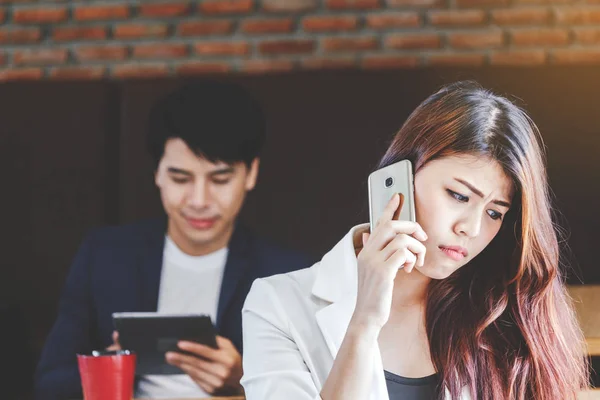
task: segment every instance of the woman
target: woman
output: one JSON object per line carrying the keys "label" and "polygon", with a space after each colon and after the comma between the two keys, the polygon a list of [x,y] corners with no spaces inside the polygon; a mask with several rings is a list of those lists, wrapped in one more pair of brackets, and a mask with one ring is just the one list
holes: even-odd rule
{"label": "woman", "polygon": [[588,384],[584,342],[560,272],[557,234],[553,224],[542,147],[538,129],[525,112],[507,100],[468,82],[446,86],[428,98],[413,112],[393,140],[379,168],[408,158],[415,168],[415,203],[418,223],[392,219],[399,204],[398,196],[393,197],[372,233],[368,234],[368,225],[355,226],[321,261],[310,268],[255,281],[243,309],[244,353],[244,386],[248,400],[287,399],[478,399],[559,400],[573,399]]}

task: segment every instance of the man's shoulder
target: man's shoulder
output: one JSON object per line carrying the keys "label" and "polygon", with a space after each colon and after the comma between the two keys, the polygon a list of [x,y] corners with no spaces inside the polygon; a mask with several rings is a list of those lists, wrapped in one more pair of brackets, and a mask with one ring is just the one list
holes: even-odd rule
{"label": "man's shoulder", "polygon": [[253,234],[251,242],[255,253],[262,263],[272,269],[274,274],[297,270],[311,265],[313,261],[309,255],[298,250],[292,248],[266,237]]}
{"label": "man's shoulder", "polygon": [[94,228],[87,234],[86,241],[90,243],[95,247],[130,247],[153,239],[155,240],[164,236],[166,224],[163,219],[155,218],[157,219],[150,219],[142,220],[132,223],[121,225],[106,226]]}

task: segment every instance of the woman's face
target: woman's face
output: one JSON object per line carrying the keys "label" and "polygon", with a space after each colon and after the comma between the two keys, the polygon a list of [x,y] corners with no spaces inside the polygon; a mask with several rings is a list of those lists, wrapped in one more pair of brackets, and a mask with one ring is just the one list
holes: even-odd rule
{"label": "woman's face", "polygon": [[513,193],[512,183],[495,160],[469,155],[447,156],[428,163],[415,174],[415,196],[417,221],[428,235],[428,240],[424,243],[427,249],[424,266],[416,268],[424,275],[434,279],[444,279],[478,255],[492,240],[500,229],[504,216],[509,209]]}

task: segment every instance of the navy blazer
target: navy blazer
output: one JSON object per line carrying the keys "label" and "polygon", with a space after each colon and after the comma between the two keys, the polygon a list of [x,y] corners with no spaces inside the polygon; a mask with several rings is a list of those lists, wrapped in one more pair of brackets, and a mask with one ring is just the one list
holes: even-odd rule
{"label": "navy blazer", "polygon": [[[103,349],[112,344],[112,334],[113,330],[112,313],[131,311],[156,311],[157,307],[166,227],[166,220],[150,220],[130,225],[95,229],[87,236],[76,255],[67,278],[60,301],[57,319],[46,341],[36,373],[35,382],[36,399],[57,399],[82,398],[82,393],[76,357],[76,353],[85,353],[97,349]],[[237,223],[229,245],[217,313],[216,328],[220,335],[229,338],[242,353],[241,311],[244,301],[253,281],[258,278],[299,269],[309,266],[309,259],[302,254],[283,249],[255,236]]]}

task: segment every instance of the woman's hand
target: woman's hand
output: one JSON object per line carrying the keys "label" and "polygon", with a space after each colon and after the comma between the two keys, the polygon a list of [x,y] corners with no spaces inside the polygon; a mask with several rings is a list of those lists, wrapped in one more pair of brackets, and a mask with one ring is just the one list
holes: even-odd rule
{"label": "woman's hand", "polygon": [[399,215],[400,197],[397,193],[392,198],[384,210],[372,233],[363,233],[363,247],[358,256],[358,287],[357,302],[351,323],[351,327],[357,326],[379,330],[384,326],[389,317],[392,299],[394,280],[399,269],[404,268],[407,273],[411,272],[415,265],[422,266],[427,248],[420,242],[427,240],[427,236],[419,224],[415,222],[394,220],[394,215]]}

